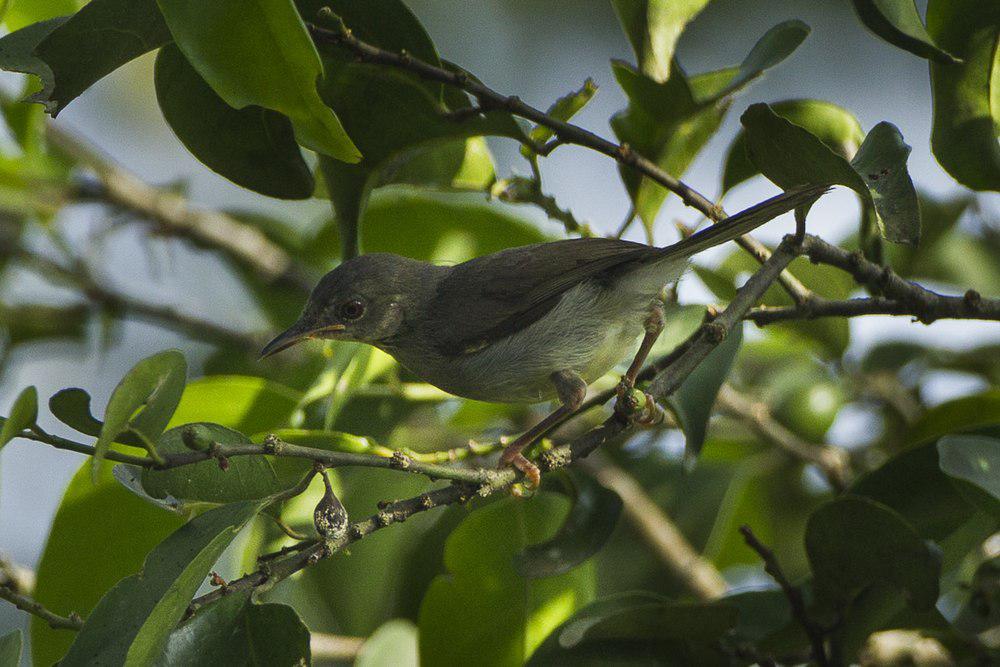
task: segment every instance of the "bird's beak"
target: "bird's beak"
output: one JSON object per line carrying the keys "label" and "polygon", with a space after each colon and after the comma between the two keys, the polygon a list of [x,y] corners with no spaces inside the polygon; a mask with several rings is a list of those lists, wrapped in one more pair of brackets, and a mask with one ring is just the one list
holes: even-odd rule
{"label": "bird's beak", "polygon": [[284,350],[304,340],[315,338],[324,334],[342,332],[346,328],[344,324],[334,324],[313,329],[297,322],[265,345],[260,354],[260,359],[266,358]]}

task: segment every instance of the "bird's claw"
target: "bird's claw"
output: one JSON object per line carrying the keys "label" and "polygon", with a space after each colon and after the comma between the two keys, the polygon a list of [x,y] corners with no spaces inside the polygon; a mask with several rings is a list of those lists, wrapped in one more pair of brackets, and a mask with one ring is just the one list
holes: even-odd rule
{"label": "bird's claw", "polygon": [[508,450],[503,453],[500,458],[500,468],[512,467],[520,471],[524,476],[524,481],[512,488],[513,495],[520,497],[530,496],[539,486],[541,482],[541,475],[539,467],[528,459],[519,451],[512,451]]}

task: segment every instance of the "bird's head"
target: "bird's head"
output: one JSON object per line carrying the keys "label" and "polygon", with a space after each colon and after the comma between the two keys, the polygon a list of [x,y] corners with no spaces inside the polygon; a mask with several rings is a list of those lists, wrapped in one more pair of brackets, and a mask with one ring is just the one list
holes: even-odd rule
{"label": "bird's head", "polygon": [[312,292],[300,317],[295,323],[268,343],[261,352],[261,358],[270,356],[306,339],[329,339],[357,341],[376,345],[392,338],[400,329],[403,323],[405,306],[414,284],[419,284],[422,272],[433,266],[392,254],[374,253],[356,257],[344,262],[324,276]]}

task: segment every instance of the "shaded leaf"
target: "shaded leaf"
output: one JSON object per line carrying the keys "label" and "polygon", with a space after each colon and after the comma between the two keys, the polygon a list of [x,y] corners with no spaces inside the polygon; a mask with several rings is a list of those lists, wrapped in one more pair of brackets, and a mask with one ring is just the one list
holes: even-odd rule
{"label": "shaded leaf", "polygon": [[170,420],[181,399],[186,378],[186,362],[183,355],[177,350],[168,350],[145,358],[136,364],[117,385],[109,399],[99,437],[95,443],[93,462],[95,476],[108,449],[123,431],[129,430],[141,438],[147,447],[158,438]]}
{"label": "shaded leaf", "polygon": [[[37,581],[33,596],[44,606],[61,615],[76,612],[86,617],[109,588],[125,575],[137,572],[149,551],[184,522],[180,517],[144,502],[117,483],[108,467],[102,469],[96,484],[92,483],[89,460],[82,464],[70,482],[56,512],[37,571]],[[62,658],[75,638],[75,634],[52,629],[40,618],[32,617],[30,635],[33,660],[40,665],[50,665]]]}
{"label": "shaded leaf", "polygon": [[169,536],[148,554],[139,573],[125,578],[104,595],[93,611],[60,664],[66,666],[89,664],[147,664],[157,659],[166,646],[171,633],[184,614],[188,604],[214,564],[238,533],[260,510],[259,503],[243,502],[218,507],[196,517]]}
{"label": "shaded leaf", "polygon": [[33,51],[51,73],[52,83],[31,97],[29,101],[42,103],[53,117],[70,102],[103,77],[132,60],[170,41],[170,33],[154,0],[91,0],[74,15],[44,38]]}
{"label": "shaded leaf", "polygon": [[612,0],[613,7],[636,56],[640,71],[655,81],[665,81],[670,75],[676,45],[686,25],[707,5],[709,0]]}
{"label": "shaded leaf", "polygon": [[3,335],[5,345],[9,349],[21,344],[34,342],[45,339],[81,339],[85,333],[84,328],[88,315],[87,306],[51,306],[39,304],[20,304],[8,306],[0,301],[0,331]]}
{"label": "shaded leaf", "polygon": [[23,639],[22,630],[16,629],[11,632],[0,637],[0,665],[15,667],[20,665]]}
{"label": "shaded leaf", "polygon": [[842,496],[817,509],[810,518],[806,533],[806,547],[814,576],[816,590],[826,599],[846,603],[871,585],[886,584],[904,592],[909,605],[915,609],[928,609],[936,603],[939,593],[940,557],[896,511],[880,503],[858,496]]}
{"label": "shaded leaf", "polygon": [[906,442],[912,445],[927,442],[949,434],[973,431],[982,427],[1000,424],[1000,390],[992,389],[981,393],[962,397],[942,403],[929,409],[912,424],[906,434]]}
{"label": "shaded leaf", "polygon": [[479,509],[465,519],[448,538],[445,548],[445,565],[449,574],[436,577],[424,597],[419,616],[421,664],[511,664],[523,662],[550,631],[561,623],[593,596],[593,569],[584,566],[562,575],[541,579],[526,579],[517,575],[512,557],[528,544],[548,539],[558,528],[565,515],[567,503],[560,496],[542,492],[527,503],[507,498]]}
{"label": "shaded leaf", "polygon": [[1000,439],[991,437],[968,435],[949,435],[941,438],[937,444],[941,470],[952,478],[966,482],[977,490],[971,494],[967,493],[971,500],[988,512],[1000,516]]}
{"label": "shaded leaf", "polygon": [[930,0],[927,11],[927,29],[937,43],[962,60],[961,64],[950,65],[930,62],[933,120],[931,144],[935,157],[950,175],[963,185],[975,190],[1000,190],[1000,144],[997,140],[1000,126],[1000,86],[996,85],[1000,72],[1000,50],[996,39],[1000,28],[1000,6],[996,3],[977,0]]}
{"label": "shaded leaf", "polygon": [[182,143],[206,166],[237,184],[265,195],[287,199],[304,199],[312,196],[315,184],[311,171],[303,159],[289,120],[278,112],[255,106],[248,106],[238,110],[225,103],[198,74],[175,45],[170,44],[161,49],[156,60],[154,75],[157,98],[165,119]]}
{"label": "shaded leaf", "polygon": [[254,105],[280,112],[291,119],[298,142],[309,149],[346,162],[356,162],[362,157],[333,111],[323,104],[315,87],[323,73],[322,63],[302,20],[291,2],[245,3],[238,0],[218,0],[209,4],[194,0],[158,0],[161,11],[179,48],[202,77],[225,102],[236,109]]}
{"label": "shaded leaf", "polygon": [[992,648],[997,648],[996,628],[1000,627],[1000,557],[994,557],[978,565],[969,587],[968,598],[959,610],[954,620],[955,627],[962,632],[978,636],[985,644],[990,645],[989,633],[993,633]]}
{"label": "shaded leaf", "polygon": [[599,551],[611,536],[622,510],[622,501],[618,494],[602,485],[588,475],[577,474],[571,476],[572,488],[567,489],[573,504],[563,524],[552,538],[540,543],[531,544],[514,556],[514,566],[519,575],[528,578],[543,578],[566,573],[579,565]]}
{"label": "shaded leaf", "polygon": [[693,465],[701,451],[718,391],[729,375],[741,345],[743,337],[743,326],[739,325],[731,330],[721,344],[715,347],[704,360],[684,381],[675,393],[668,398],[669,405],[685,435],[685,457],[686,465]]}
{"label": "shaded leaf", "polygon": [[853,0],[854,8],[862,22],[871,30],[889,43],[922,57],[945,64],[953,64],[957,62],[956,58],[935,44],[933,38],[929,35],[913,0]]}
{"label": "shaded leaf", "polygon": [[88,392],[80,388],[73,388],[61,389],[49,399],[48,406],[51,413],[62,422],[81,433],[95,437],[99,436],[103,423],[92,415],[90,408],[91,398]]}
{"label": "shaded leaf", "polygon": [[365,642],[354,663],[354,667],[418,667],[418,635],[416,626],[410,620],[390,620],[378,628]]}
{"label": "shaded leaf", "polygon": [[[282,487],[269,461],[262,456],[239,456],[228,459],[228,468],[224,471],[217,460],[211,459],[196,463],[166,470],[144,469],[141,476],[143,489],[151,496],[159,499],[171,497],[187,501],[198,501],[222,503],[261,499],[281,491]],[[190,427],[197,428],[200,436],[223,445],[249,444],[249,439],[240,433],[212,423],[196,423],[169,429],[157,441],[157,450],[164,455],[185,453],[191,451],[184,442],[184,430]]]}
{"label": "shaded leaf", "polygon": [[881,235],[889,241],[916,245],[920,238],[920,210],[914,186],[906,168],[906,163],[912,148],[905,143],[899,130],[893,124],[882,122],[871,129],[850,164],[865,180],[876,210]]}
{"label": "shaded leaf", "polygon": [[188,665],[192,666],[237,665],[272,667],[307,665],[311,663],[309,631],[293,607],[281,604],[255,604],[250,599],[251,591],[242,591],[225,597],[195,613],[193,617],[179,626],[170,636],[163,654],[155,664],[162,665]]}
{"label": "shaded leaf", "polygon": [[808,25],[798,20],[789,20],[776,25],[767,31],[757,42],[724,86],[716,90],[709,96],[703,94],[697,96],[702,103],[721,98],[736,92],[758,77],[790,56],[803,42],[812,30]]}
{"label": "shaded leaf", "polygon": [[20,392],[11,407],[7,416],[0,426],[0,450],[22,431],[35,425],[38,410],[37,401],[37,389],[33,386],[29,386]]}
{"label": "shaded leaf", "polygon": [[34,54],[34,50],[43,39],[66,21],[66,17],[58,17],[31,24],[7,35],[0,39],[0,70],[30,74],[37,76],[42,86],[40,95],[45,95],[54,88],[54,74],[47,64]]}

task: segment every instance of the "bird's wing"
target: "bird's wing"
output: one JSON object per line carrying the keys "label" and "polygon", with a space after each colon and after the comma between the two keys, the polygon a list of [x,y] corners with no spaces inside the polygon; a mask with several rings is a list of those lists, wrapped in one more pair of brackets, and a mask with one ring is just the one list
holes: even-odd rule
{"label": "bird's wing", "polygon": [[647,245],[613,239],[595,238],[574,239],[517,247],[468,261],[454,267],[438,288],[435,303],[438,310],[435,322],[458,324],[454,326],[445,325],[433,333],[436,347],[444,354],[457,355],[473,352],[528,326],[549,312],[567,290],[585,280],[610,278],[627,265],[656,254],[658,250]]}

